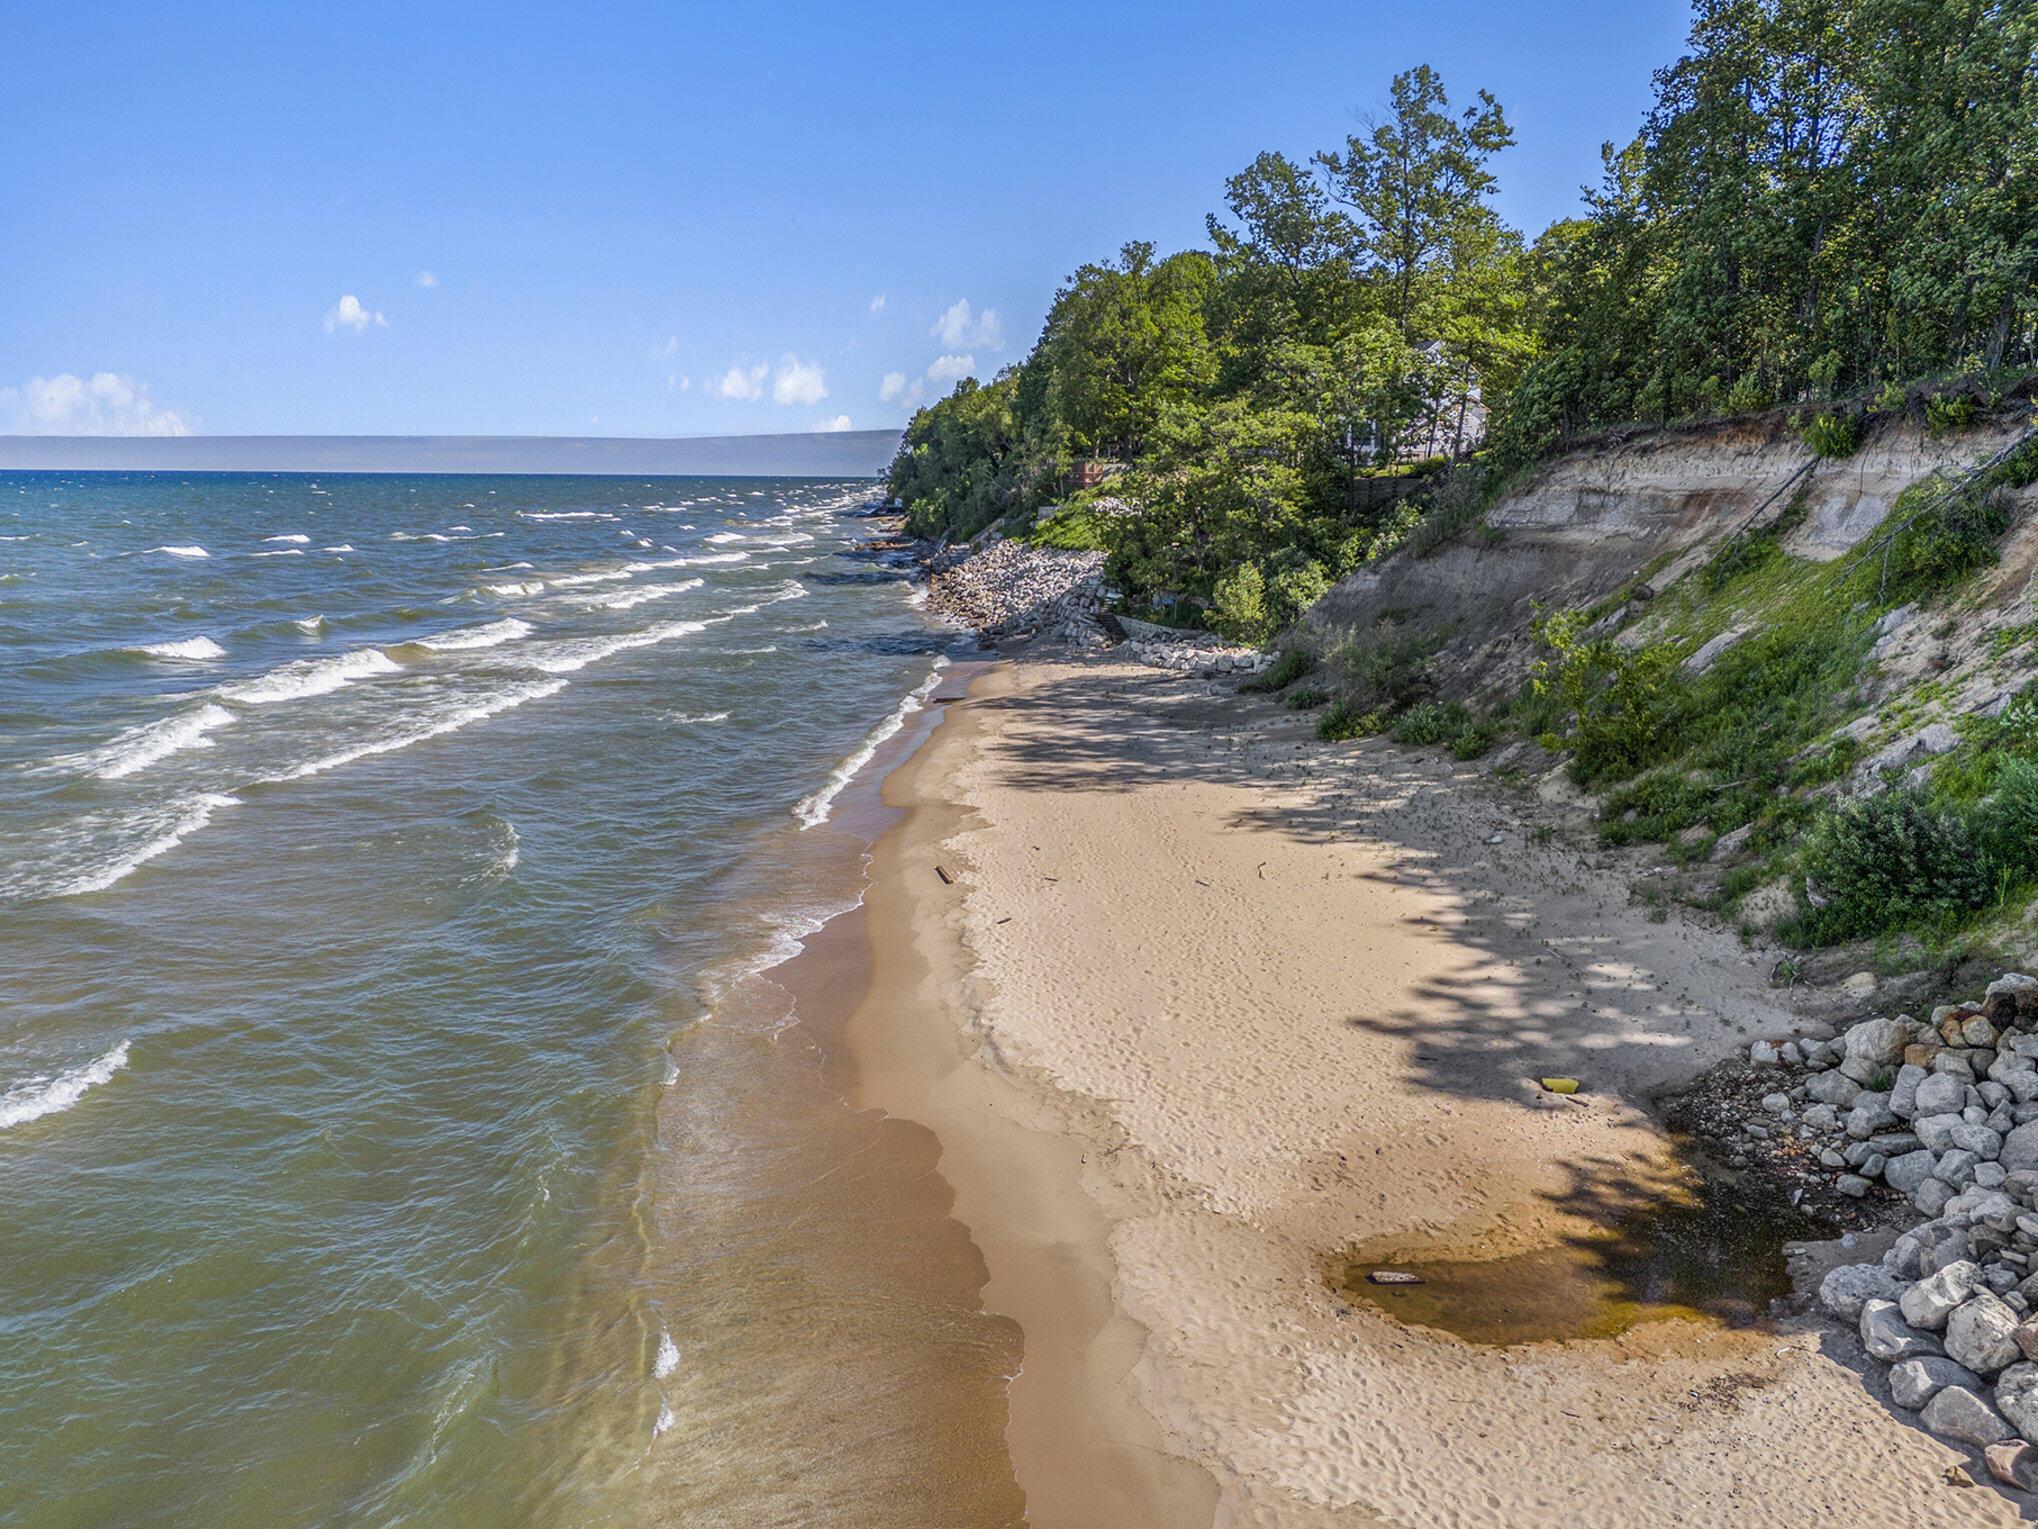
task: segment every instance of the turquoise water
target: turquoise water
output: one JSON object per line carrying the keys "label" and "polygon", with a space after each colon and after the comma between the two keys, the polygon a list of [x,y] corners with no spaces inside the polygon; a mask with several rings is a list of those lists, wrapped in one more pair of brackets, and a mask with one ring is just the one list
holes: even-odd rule
{"label": "turquoise water", "polygon": [[919,615],[907,590],[844,558],[865,484],[744,480],[8,474],[0,482],[0,1525],[566,1525],[633,1520],[641,1461],[670,1414],[663,1383],[681,1362],[645,1278],[657,1101],[674,1073],[666,1042],[699,1013],[703,990],[815,922],[832,890],[801,885],[776,902],[758,866],[796,865],[801,833],[954,642]]}

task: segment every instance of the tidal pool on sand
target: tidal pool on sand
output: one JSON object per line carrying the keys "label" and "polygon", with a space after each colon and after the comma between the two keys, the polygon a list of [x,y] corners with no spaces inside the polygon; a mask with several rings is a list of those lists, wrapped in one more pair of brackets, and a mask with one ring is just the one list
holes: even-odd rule
{"label": "tidal pool on sand", "polygon": [[[1684,1318],[1739,1328],[1766,1321],[1773,1301],[1791,1293],[1786,1243],[1834,1235],[1828,1224],[1726,1177],[1701,1177],[1684,1193],[1648,1201],[1584,1233],[1529,1252],[1487,1260],[1366,1257],[1363,1249],[1340,1258],[1332,1283],[1348,1296],[1379,1308],[1405,1323],[1443,1330],[1471,1342],[1499,1346],[1566,1339],[1611,1337],[1647,1321]],[[1415,1276],[1420,1283],[1373,1283],[1368,1276],[1386,1269]]]}

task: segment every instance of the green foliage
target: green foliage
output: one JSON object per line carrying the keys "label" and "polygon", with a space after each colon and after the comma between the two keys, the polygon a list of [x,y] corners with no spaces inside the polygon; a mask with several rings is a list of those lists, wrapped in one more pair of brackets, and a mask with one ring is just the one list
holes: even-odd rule
{"label": "green foliage", "polygon": [[1317,720],[1317,736],[1324,741],[1346,741],[1379,732],[1383,719],[1379,711],[1362,709],[1349,695],[1335,699]]}
{"label": "green foliage", "polygon": [[1060,507],[1034,527],[1027,539],[1034,547],[1064,550],[1101,550],[1103,544],[1098,517],[1085,505],[1072,503]]}
{"label": "green foliage", "polygon": [[1971,428],[1982,416],[1981,406],[1974,398],[1964,395],[1933,394],[1926,400],[1926,419],[1929,430],[1935,435],[1943,435]]}
{"label": "green foliage", "polygon": [[1996,560],[1996,542],[2009,527],[2009,508],[1991,482],[1956,490],[1936,476],[1909,486],[1893,505],[1890,519],[1895,524],[1877,572],[1878,595],[1886,603],[1928,599]]}
{"label": "green foliage", "polygon": [[1407,708],[1417,696],[1430,661],[1447,640],[1444,632],[1411,633],[1391,619],[1382,619],[1365,638],[1349,634],[1331,650],[1326,662],[1340,682],[1343,696],[1365,711],[1391,716]]}
{"label": "green foliage", "polygon": [[1265,634],[1268,619],[1265,581],[1257,566],[1251,563],[1243,563],[1219,580],[1215,592],[1215,626],[1220,633],[1233,640],[1257,643]]}
{"label": "green foliage", "polygon": [[1393,738],[1404,744],[1421,746],[1440,742],[1445,736],[1444,708],[1432,702],[1422,702],[1410,707],[1393,727]]}
{"label": "green foliage", "polygon": [[1660,692],[1671,682],[1676,666],[1675,654],[1661,647],[1631,652],[1609,637],[1587,637],[1585,612],[1567,611],[1537,619],[1534,634],[1550,653],[1534,667],[1538,690],[1560,696],[1572,722],[1573,776],[1582,784],[1630,776],[1656,757],[1664,720]]}
{"label": "green foliage", "polygon": [[1283,698],[1283,704],[1292,709],[1301,710],[1312,709],[1332,699],[1326,691],[1310,685],[1298,685],[1288,691]]}
{"label": "green foliage", "polygon": [[1282,649],[1271,666],[1266,671],[1239,685],[1240,693],[1270,693],[1282,690],[1314,669],[1315,661],[1310,652],[1299,643],[1293,643]]}
{"label": "green foliage", "polygon": [[1850,415],[1823,413],[1813,418],[1803,431],[1803,439],[1808,448],[1820,457],[1837,459],[1851,456],[1859,449],[1862,437],[1859,418]]}
{"label": "green foliage", "polygon": [[1938,807],[1922,792],[1893,789],[1822,818],[1808,837],[1804,853],[1807,912],[1804,932],[1818,944],[1882,932],[1915,923],[1945,923],[1992,902],[1996,889],[1970,819],[1956,810]]}
{"label": "green foliage", "polygon": [[[1630,145],[1605,150],[1602,184],[1587,197],[1587,217],[1556,226],[1536,244],[1535,356],[1518,385],[1498,403],[1489,438],[1503,462],[1527,462],[1594,429],[1872,393],[1884,410],[1903,406],[1902,380],[2038,365],[2038,92],[2031,87],[2038,14],[2026,0],[1834,0],[1697,0],[1685,55],[1656,75],[1656,103]],[[1979,416],[1973,399],[1925,404],[1933,429],[1959,429]]]}
{"label": "green foliage", "polygon": [[2028,758],[2009,758],[1998,773],[1995,794],[1980,815],[1980,836],[1990,866],[2001,876],[2005,872],[2016,882],[2038,879],[2038,763]]}

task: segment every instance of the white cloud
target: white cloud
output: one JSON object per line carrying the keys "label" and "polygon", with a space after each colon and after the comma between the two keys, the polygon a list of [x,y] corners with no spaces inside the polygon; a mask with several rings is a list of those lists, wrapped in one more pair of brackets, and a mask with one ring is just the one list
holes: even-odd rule
{"label": "white cloud", "polygon": [[427,269],[419,270],[414,279],[416,285],[421,288],[435,288],[439,286],[439,280],[433,272]]}
{"label": "white cloud", "polygon": [[831,419],[822,421],[815,427],[817,431],[825,433],[841,432],[850,430],[852,426],[849,416],[845,414],[839,414]]}
{"label": "white cloud", "polygon": [[690,376],[682,374],[668,374],[666,386],[668,390],[688,391],[692,385]]}
{"label": "white cloud", "polygon": [[387,321],[382,312],[366,309],[353,294],[344,294],[335,307],[324,315],[325,332],[330,333],[343,326],[360,333],[372,324],[386,327]]}
{"label": "white cloud", "polygon": [[789,352],[782,360],[773,384],[773,398],[779,404],[813,405],[829,396],[819,364],[802,362]]}
{"label": "white cloud", "polygon": [[884,293],[876,294],[870,301],[869,310],[872,316],[881,315],[886,305],[887,299]]}
{"label": "white cloud", "polygon": [[927,380],[938,385],[958,380],[974,373],[975,365],[974,355],[944,354],[936,359],[926,370]]}
{"label": "white cloud", "polygon": [[98,371],[87,381],[67,372],[52,378],[37,376],[22,386],[0,389],[0,419],[7,433],[24,434],[157,436],[179,436],[189,434],[193,421],[187,414],[157,407],[149,398],[147,385],[129,375]]}
{"label": "white cloud", "polygon": [[653,359],[670,359],[675,355],[679,347],[678,336],[672,335],[665,343],[653,347],[650,354]]}
{"label": "white cloud", "polygon": [[907,388],[907,378],[902,372],[889,372],[883,377],[879,391],[880,401],[892,402],[904,395]]}
{"label": "white cloud", "polygon": [[745,401],[755,400],[762,395],[764,381],[770,369],[761,363],[747,369],[739,365],[734,365],[712,384],[715,391],[721,398]]}
{"label": "white cloud", "polygon": [[1002,349],[1003,339],[1001,322],[994,309],[986,309],[975,315],[967,298],[959,300],[943,314],[930,332],[951,353],[979,347],[997,351]]}

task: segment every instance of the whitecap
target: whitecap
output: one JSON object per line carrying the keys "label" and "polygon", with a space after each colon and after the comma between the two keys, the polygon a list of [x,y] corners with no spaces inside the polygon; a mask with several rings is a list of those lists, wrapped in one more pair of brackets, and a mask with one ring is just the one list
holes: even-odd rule
{"label": "whitecap", "polygon": [[309,535],[295,533],[273,535],[263,538],[264,543],[284,543],[305,544],[310,541]]}
{"label": "whitecap", "polygon": [[530,624],[516,618],[505,619],[477,626],[452,630],[429,637],[413,640],[415,645],[436,651],[458,651],[487,648],[520,639],[534,630]]}
{"label": "whitecap", "polygon": [[130,1042],[124,1040],[91,1063],[67,1070],[52,1077],[27,1080],[0,1096],[0,1131],[47,1116],[69,1110],[92,1088],[110,1081],[114,1074],[127,1066]]}
{"label": "whitecap", "polygon": [[198,661],[223,657],[225,650],[210,637],[201,637],[140,646],[136,651],[157,658]]}
{"label": "whitecap", "polygon": [[147,550],[184,558],[201,559],[210,557],[210,553],[201,546],[191,545],[182,546],[167,545]]}
{"label": "whitecap", "polygon": [[456,730],[564,689],[568,681],[555,680],[511,687],[476,702],[444,710],[435,715],[427,714],[424,725],[301,765],[283,774],[267,778],[274,783],[314,776],[373,755],[397,751]]}
{"label": "whitecap", "polygon": [[682,713],[674,714],[671,720],[682,725],[703,725],[726,721],[730,714],[726,711],[709,714],[691,715]]}
{"label": "whitecap", "polygon": [[293,625],[308,633],[317,633],[325,626],[325,620],[321,614],[294,620]]}
{"label": "whitecap", "polygon": [[948,664],[945,656],[936,656],[932,671],[920,685],[900,702],[899,706],[874,728],[859,747],[839,764],[822,787],[795,805],[793,815],[800,820],[802,832],[827,821],[833,800],[869,761],[880,746],[902,728],[908,716],[922,709],[924,700],[940,682],[940,671]]}
{"label": "whitecap", "polygon": [[629,568],[601,572],[555,577],[548,582],[555,588],[579,587],[591,584],[627,579],[633,576]]}
{"label": "whitecap", "polygon": [[350,553],[356,550],[352,545],[348,544],[335,545],[321,549],[328,553]]}
{"label": "whitecap", "polygon": [[302,660],[284,665],[244,684],[221,688],[222,696],[249,704],[267,704],[325,694],[366,676],[399,672],[401,667],[378,648],[367,648],[328,658]]}
{"label": "whitecap", "polygon": [[162,813],[150,814],[157,822],[139,819],[145,827],[162,829],[142,845],[86,871],[44,887],[31,889],[31,895],[58,896],[83,895],[107,890],[141,866],[176,847],[182,840],[206,827],[218,808],[241,805],[238,798],[216,793],[204,793],[172,805],[176,815],[164,822]]}
{"label": "whitecap", "polygon": [[259,551],[245,554],[252,558],[297,557],[304,555],[301,549],[291,548],[265,552]]}
{"label": "whitecap", "polygon": [[483,586],[485,592],[498,596],[534,595],[542,592],[545,587],[543,581],[533,581]]}
{"label": "whitecap", "polygon": [[621,651],[652,645],[703,631],[710,622],[705,621],[677,621],[663,624],[635,632],[606,637],[560,641],[521,654],[520,661],[543,672],[556,674],[574,672]]}
{"label": "whitecap", "polygon": [[700,587],[703,583],[702,579],[695,578],[668,585],[647,586],[616,595],[601,597],[591,602],[595,607],[614,610],[626,610],[642,604],[670,597]]}
{"label": "whitecap", "polygon": [[[662,1380],[668,1376],[677,1368],[681,1358],[679,1350],[668,1332],[662,1335],[653,1370],[654,1378]],[[671,1069],[674,1078],[668,1081],[676,1080],[678,1070],[674,1065]]]}
{"label": "whitecap", "polygon": [[167,718],[123,731],[101,748],[80,754],[56,757],[47,768],[75,770],[107,780],[122,779],[186,748],[213,746],[208,732],[236,721],[232,712],[210,703],[195,712]]}
{"label": "whitecap", "polygon": [[732,532],[720,532],[708,536],[704,540],[711,544],[723,544],[744,539],[742,533]]}

